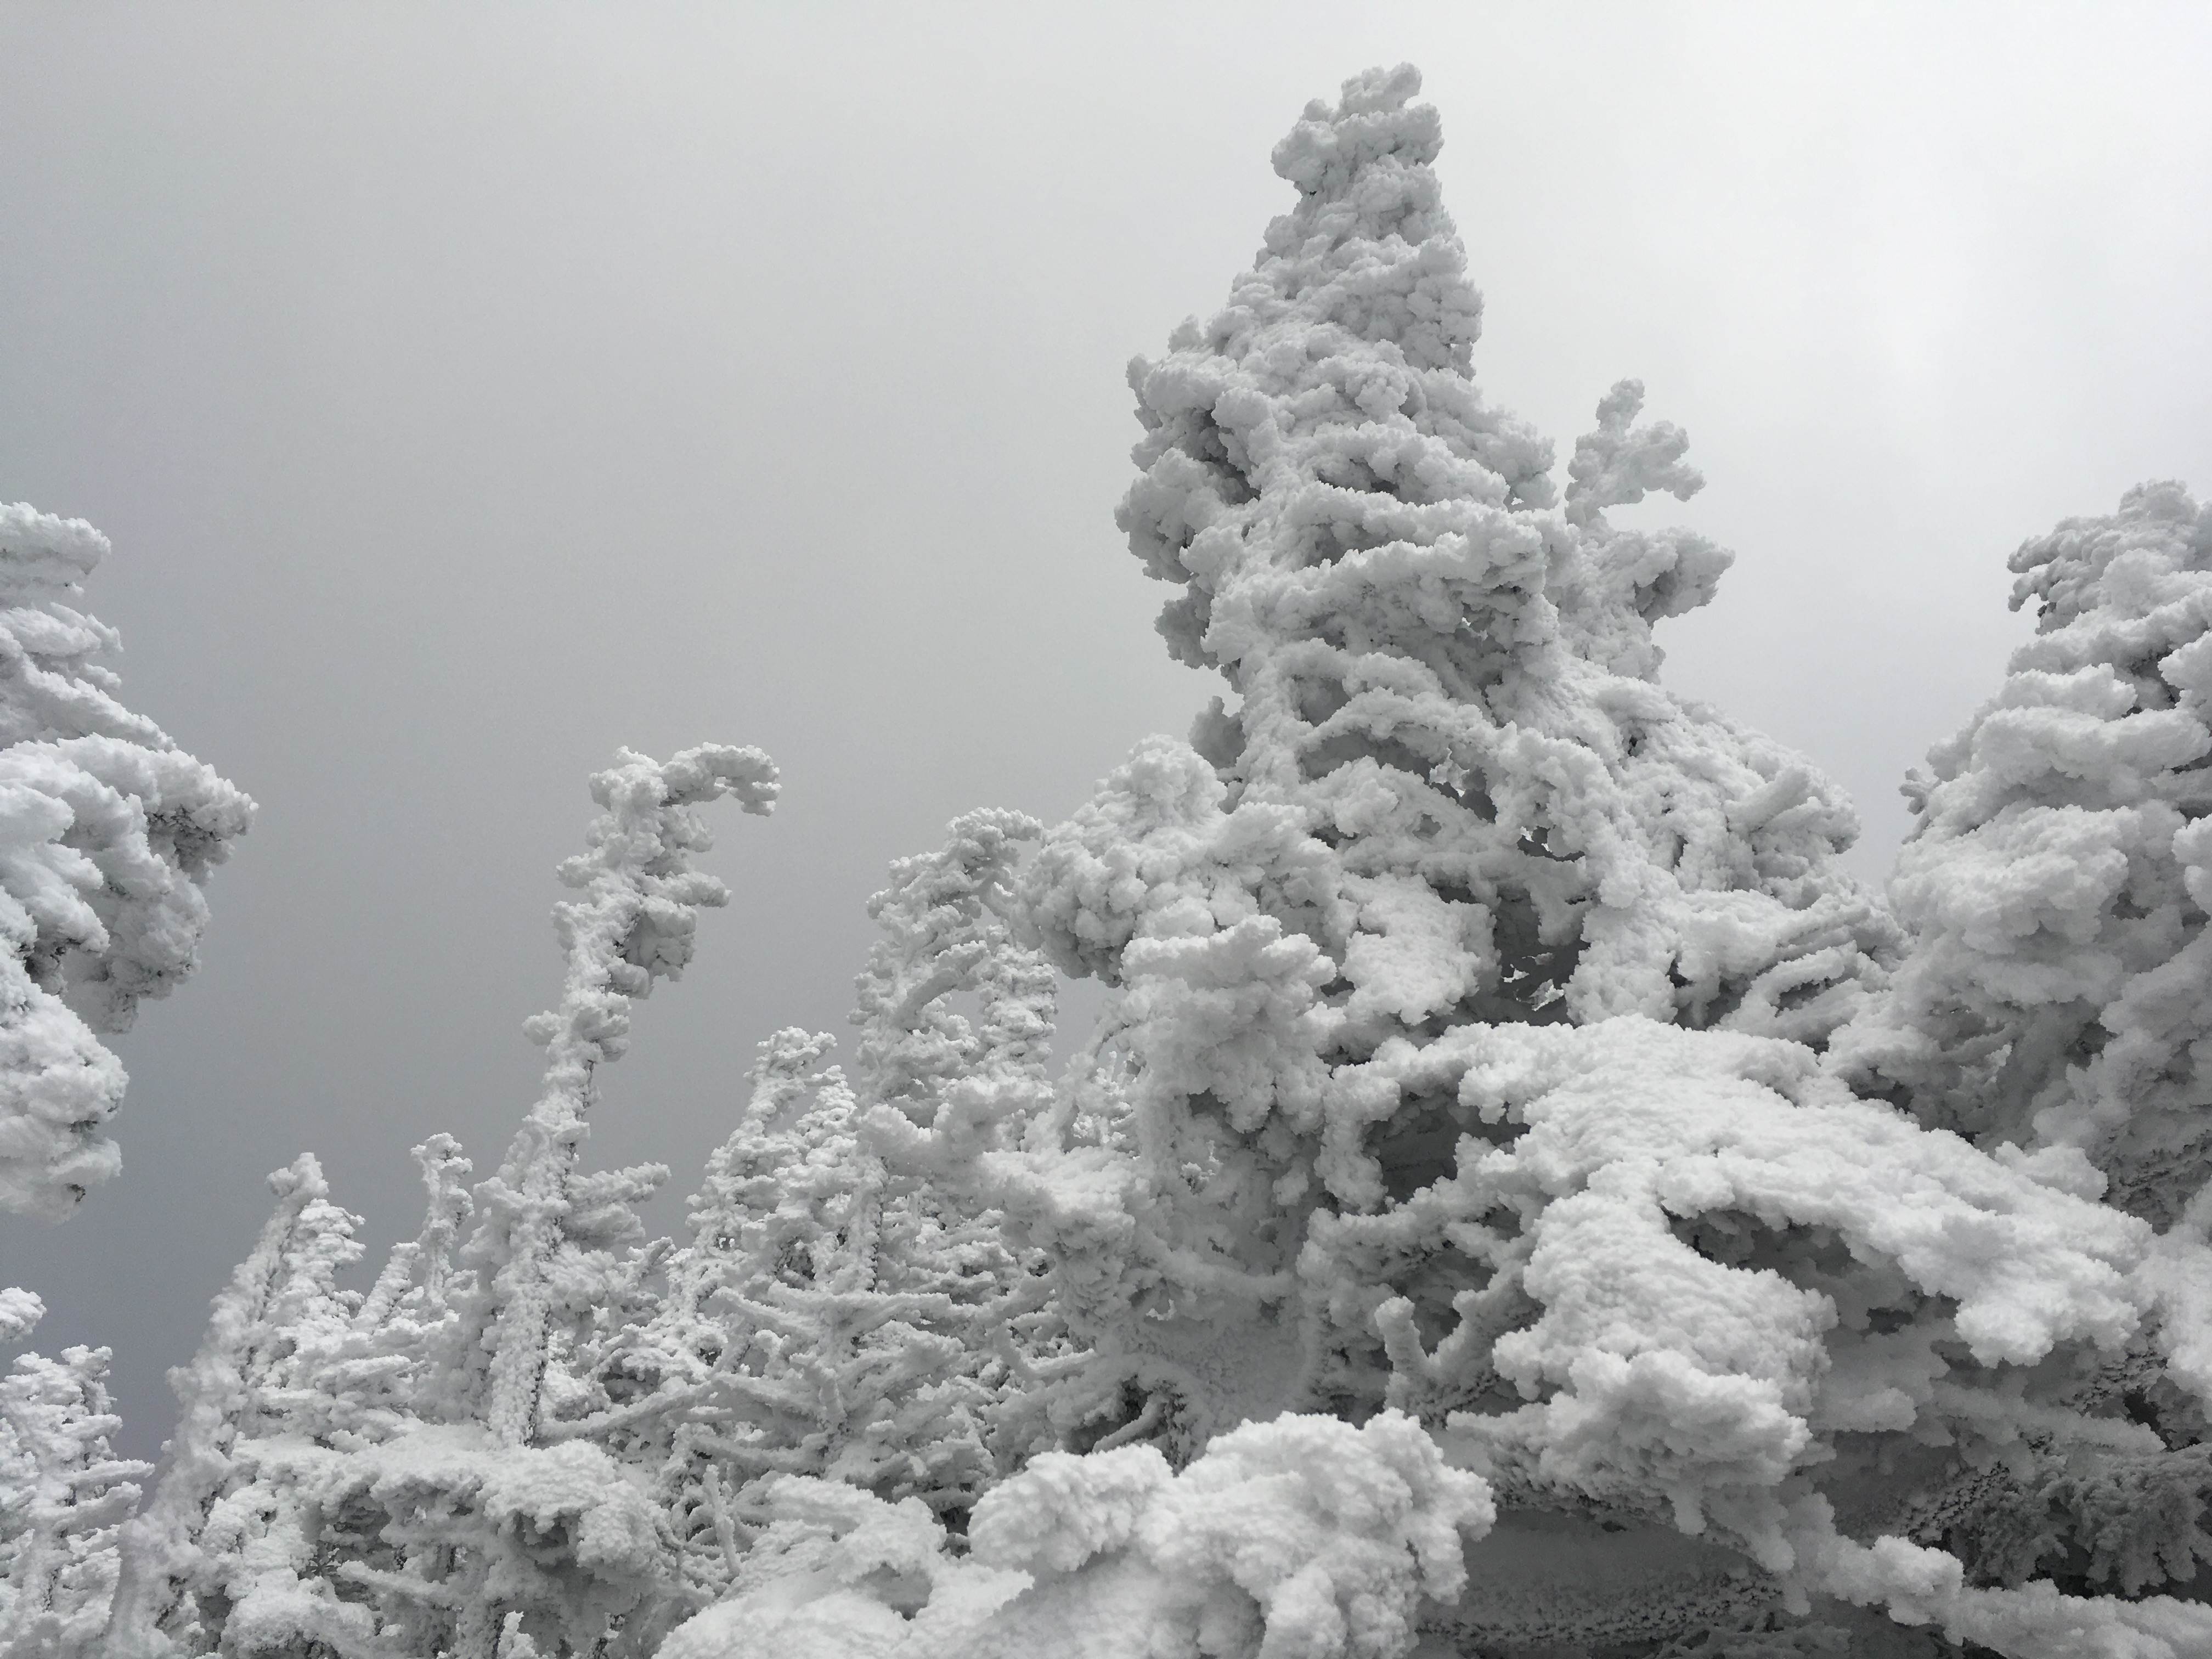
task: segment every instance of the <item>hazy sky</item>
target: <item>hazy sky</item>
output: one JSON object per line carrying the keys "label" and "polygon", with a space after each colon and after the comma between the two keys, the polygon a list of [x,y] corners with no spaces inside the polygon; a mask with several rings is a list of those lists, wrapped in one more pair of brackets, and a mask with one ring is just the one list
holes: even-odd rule
{"label": "hazy sky", "polygon": [[519,1023],[556,992],[552,873],[592,811],[582,782],[620,744],[759,743],[784,766],[786,804],[768,824],[730,812],[713,865],[737,890],[683,984],[662,988],[607,1085],[593,1157],[674,1166],[663,1228],[732,1121],[754,1042],[780,1024],[841,1029],[884,866],[980,804],[1062,817],[1142,733],[1182,730],[1214,687],[1168,660],[1149,623],[1161,600],[1111,525],[1135,432],[1122,365],[1218,301],[1291,194],[1267,159],[1304,104],[1370,63],[1419,62],[1449,135],[1439,170],[1488,304],[1479,376],[1570,449],[1615,378],[1643,377],[1651,414],[1685,425],[1708,490],[1665,511],[1739,550],[1717,602],[1664,629],[1669,680],[1804,749],[1861,803],[1863,873],[1881,874],[1905,823],[1895,781],[1987,693],[2027,625],[2004,607],[2017,543],[2159,475],[2212,489],[2212,8],[2198,6],[1006,5],[0,5],[0,497],[93,520],[116,544],[88,598],[126,637],[125,698],[260,799],[258,826],[216,879],[202,974],[125,1039],[125,1174],[58,1229],[0,1219],[0,1274],[49,1300],[38,1344],[112,1343],[131,1449],[149,1453],[172,1422],[160,1369],[187,1357],[211,1296],[266,1212],[263,1173],[312,1148],[376,1250],[418,1224],[409,1145],[451,1129],[489,1173],[538,1075]]}

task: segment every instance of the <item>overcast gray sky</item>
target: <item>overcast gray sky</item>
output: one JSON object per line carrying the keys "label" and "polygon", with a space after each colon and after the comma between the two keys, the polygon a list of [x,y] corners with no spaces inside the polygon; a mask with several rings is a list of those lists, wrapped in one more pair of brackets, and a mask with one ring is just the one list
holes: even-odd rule
{"label": "overcast gray sky", "polygon": [[125,632],[126,699],[262,801],[260,822],[216,880],[201,975],[125,1038],[125,1174],[58,1229],[0,1219],[0,1275],[48,1298],[38,1344],[112,1343],[131,1449],[150,1453],[173,1420],[160,1370],[190,1353],[207,1303],[265,1212],[264,1172],[312,1148],[377,1249],[417,1224],[410,1144],[448,1128],[490,1170],[537,1080],[519,1022],[555,993],[551,872],[591,811],[582,781],[621,744],[759,743],[784,766],[786,803],[769,824],[730,813],[713,865],[737,890],[689,975],[643,1010],[632,1055],[608,1075],[594,1157],[674,1166],[662,1227],[732,1120],[755,1042],[783,1023],[841,1030],[883,866],[980,804],[1064,816],[1140,734],[1183,729],[1212,687],[1169,662],[1149,623],[1161,600],[1111,526],[1135,432],[1122,365],[1218,301],[1289,197],[1267,156],[1305,102],[1370,63],[1419,62],[1447,125],[1440,172],[1488,303],[1480,377],[1570,448],[1613,379],[1643,377],[1650,414],[1684,424],[1708,490],[1665,511],[1739,550],[1716,604],[1668,627],[1668,680],[1802,747],[1860,800],[1874,877],[1904,827],[1894,782],[1988,692],[2026,623],[2006,611],[2004,558],[2021,540],[2158,475],[2212,489],[2211,8],[2188,6],[1024,5],[103,5],[0,6],[0,497],[93,520],[115,541],[89,607]]}

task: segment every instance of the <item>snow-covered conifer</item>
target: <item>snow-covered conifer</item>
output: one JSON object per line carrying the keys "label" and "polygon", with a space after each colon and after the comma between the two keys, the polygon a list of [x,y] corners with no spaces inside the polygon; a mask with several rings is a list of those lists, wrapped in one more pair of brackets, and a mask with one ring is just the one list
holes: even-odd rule
{"label": "snow-covered conifer", "polygon": [[2069,520],[2015,553],[2014,605],[2038,603],[2038,637],[2015,653],[1999,693],[1907,783],[1918,820],[1901,854],[1890,896],[1914,943],[1891,988],[1838,1036],[1832,1060],[1839,1073],[2052,1182],[2115,1204],[2166,1229],[2136,1275],[2157,1311],[2124,1353],[2072,1384],[2074,1400],[2133,1419],[2140,1443],[2086,1449],[2033,1437],[2001,1468],[1966,1472],[1920,1494],[1913,1537],[1947,1544],[1977,1583],[2008,1584],[2048,1574],[2085,1593],[2138,1593],[2191,1580],[2212,1547],[2200,1521],[2211,1494],[2204,1410],[2212,1393],[2212,1081],[2199,1073],[2212,978],[2212,856],[2204,763],[2212,748],[2212,515],[2175,483],[2131,489],[2114,515]]}
{"label": "snow-covered conifer", "polygon": [[1060,1141],[1097,1097],[1095,1056],[1085,1056],[1055,1085],[1046,1067],[1057,1016],[1057,975],[1041,950],[1018,884],[1042,832],[1041,825],[1022,815],[985,809],[954,820],[939,850],[894,863],[890,884],[869,901],[882,933],[858,982],[861,1098],[871,1152],[885,1157],[890,1184],[880,1261],[894,1263],[902,1288],[946,1296],[959,1310],[954,1325],[990,1398],[988,1437],[1001,1468],[1059,1443],[1040,1384],[1073,1364],[1064,1311],[1054,1303],[1041,1253],[1009,1231],[994,1183],[974,1182],[969,1166],[979,1155]]}
{"label": "snow-covered conifer", "polygon": [[[757,1527],[762,1483],[777,1475],[835,1476],[893,1500],[918,1497],[935,1511],[965,1511],[1005,1457],[1027,1451],[1045,1432],[1017,1411],[1024,1364],[1052,1344],[1042,1283],[1009,1250],[992,1212],[967,1209],[957,1183],[931,1187],[930,1171],[885,1163],[869,1118],[943,1126],[957,1117],[984,1143],[1018,1139],[1024,1121],[1052,1100],[1045,1068],[1056,976],[1035,948],[1015,937],[1011,872],[1041,826],[1017,814],[979,811],[953,823],[943,849],[899,862],[869,906],[883,933],[859,981],[860,1087],[821,1062],[833,1040],[790,1028],[763,1042],[742,1122],[714,1155],[690,1211],[691,1242],[672,1260],[659,1315],[617,1359],[665,1449],[663,1480],[699,1577],[720,1584],[735,1570],[735,1529]],[[653,1404],[686,1386],[702,1404],[678,1416]]]}
{"label": "snow-covered conifer", "polygon": [[[2061,1158],[1996,1158],[1850,1093],[1821,1054],[1856,1016],[1835,1066],[1848,1066],[1904,947],[1901,929],[1836,859],[1856,832],[1848,805],[1796,756],[1659,688],[1652,624],[1707,599],[1729,556],[1692,532],[1616,530],[1607,507],[1698,486],[1675,428],[1637,424],[1643,388],[1617,385],[1574,454],[1564,513],[1552,511],[1549,447],[1480,398],[1468,371],[1479,307],[1430,167],[1439,135],[1403,70],[1356,77],[1336,107],[1316,105],[1275,155],[1301,197],[1213,321],[1180,329],[1164,361],[1132,368],[1146,433],[1122,520],[1149,570],[1183,588],[1160,625],[1179,658],[1221,671],[1231,687],[1182,744],[1152,740],[1025,863],[1018,889],[1058,965],[1115,986],[1090,1083],[1105,1127],[940,1152],[936,1169],[1000,1204],[1022,1241],[1047,1249],[1059,1304],[1091,1352],[1057,1402],[1073,1444],[1152,1439],[1184,1460],[1242,1420],[1402,1406],[1491,1478],[1506,1511],[1435,1631],[1489,1653],[1704,1640],[1825,1597],[1838,1632],[1870,1605],[2021,1656],[2062,1652],[2068,1620],[2109,1652],[2185,1651],[2212,1626],[2148,1589],[2164,1554],[2113,1533],[2100,1545],[2112,1583],[2060,1591],[2032,1551],[1987,1583],[1927,1544],[1929,1513],[1998,1468],[2033,1481],[2053,1459],[2117,1474],[2076,1508],[2172,1492],[2180,1474],[2104,1382],[2134,1364],[2147,1314],[2181,1301],[2189,1267],[2137,1220],[2094,1203]],[[961,1124],[942,1111],[902,1156]]]}
{"label": "snow-covered conifer", "polygon": [[698,908],[726,903],[726,887],[690,865],[690,854],[711,846],[711,833],[696,808],[728,793],[749,812],[766,815],[776,799],[775,768],[758,750],[702,744],[661,763],[625,750],[617,766],[591,779],[592,794],[605,810],[586,831],[588,850],[560,866],[561,879],[584,896],[556,907],[555,925],[568,961],[561,1003],[527,1023],[530,1036],[548,1048],[544,1088],[496,1175],[477,1190],[483,1217],[463,1257],[473,1272],[458,1364],[495,1437],[513,1446],[534,1443],[544,1420],[548,1357],[562,1322],[591,1321],[619,1267],[611,1253],[642,1236],[630,1206],[656,1188],[668,1173],[661,1166],[580,1176],[575,1168],[596,1091],[594,1071],[626,1050],[631,999],[647,995],[656,977],[678,977],[692,955]]}
{"label": "snow-covered conifer", "polygon": [[[273,1525],[281,1532],[296,1522],[294,1495],[273,1505],[264,1502],[255,1443],[293,1427],[280,1395],[298,1376],[301,1347],[328,1331],[337,1293],[332,1280],[337,1269],[359,1256],[352,1218],[331,1202],[317,1160],[305,1154],[270,1179],[279,1200],[252,1249],[214,1303],[209,1328],[194,1360],[170,1374],[182,1411],[146,1507],[123,1529],[121,1571],[104,1650],[121,1659],[153,1659],[217,1652],[241,1603],[248,1628],[260,1612],[252,1605],[272,1564],[295,1579],[295,1538],[261,1548]],[[331,1622],[346,1616],[326,1593],[324,1604]],[[297,1586],[287,1582],[276,1594],[289,1601]]]}
{"label": "snow-covered conifer", "polygon": [[455,1316],[447,1293],[461,1224],[473,1212],[474,1204],[465,1182],[472,1167],[453,1137],[440,1133],[410,1150],[421,1170],[427,1194],[425,1219],[418,1236],[395,1247],[365,1300],[357,1322],[363,1329],[378,1333],[387,1359],[396,1352],[405,1352],[412,1381],[418,1389],[434,1357],[450,1346],[450,1325]]}
{"label": "snow-covered conifer", "polygon": [[[691,1203],[691,1243],[672,1258],[659,1314],[615,1360],[620,1372],[650,1388],[638,1407],[663,1423],[661,1480],[701,1580],[727,1583],[736,1528],[748,1538],[763,1522],[762,1483],[781,1474],[833,1477],[895,1500],[916,1496],[935,1510],[965,1510],[992,1473],[981,1419],[988,1397],[975,1377],[973,1311],[937,1286],[916,1282],[933,1256],[912,1208],[859,1137],[857,1101],[838,1068],[816,1069],[830,1040],[791,1028],[764,1042],[744,1121],[710,1160],[706,1182]],[[653,1401],[686,1389],[681,1416],[653,1410]]]}
{"label": "snow-covered conifer", "polygon": [[891,867],[891,884],[871,898],[868,910],[883,933],[858,983],[859,1080],[871,1103],[896,1105],[921,1122],[934,1119],[937,1097],[949,1084],[1019,1083],[1041,1094],[1055,1010],[1056,975],[1037,949],[1018,939],[1012,919],[1021,915],[1012,886],[1019,859],[1043,832],[1041,824],[1020,814],[986,810],[965,815],[949,826],[947,843],[935,854],[901,860]]}
{"label": "snow-covered conifer", "polygon": [[1915,1111],[1992,1147],[2007,1146],[2110,1182],[2109,1199],[2163,1225],[2212,1179],[2212,1079],[2197,1058],[2212,1030],[2212,513],[2170,482],[2131,489],[2113,516],[2070,520],[2014,554],[2014,606],[2037,602],[2038,636],[2014,653],[2005,684],[1911,783],[1918,821],[1900,856],[1891,898],[1916,939],[1910,965],[1844,1047],[1852,1071],[1876,1085],[1906,1084]]}
{"label": "snow-covered conifer", "polygon": [[[1450,1170],[1468,1112],[1448,1095],[1404,1092],[1362,1063],[1467,1026],[1626,1015],[1822,1041],[1881,979],[1895,930],[1834,857],[1856,832],[1848,805],[1796,756],[1658,688],[1651,623],[1706,599],[1729,556],[1692,533],[1615,531],[1602,510],[1655,489],[1693,489],[1675,429],[1634,425],[1641,388],[1616,386],[1577,452],[1565,514],[1553,510],[1550,445],[1480,397],[1469,368],[1480,307],[1431,167],[1440,129],[1405,68],[1354,78],[1337,106],[1313,106],[1274,155],[1300,197],[1211,323],[1184,325],[1164,359],[1131,368],[1145,433],[1121,520],[1148,571],[1182,587],[1160,624],[1179,657],[1222,672],[1237,701],[1201,717],[1190,746],[1152,740],[1030,860],[1021,884],[1032,924],[1060,966],[1120,988],[1102,1060],[1126,1103],[1125,1158],[1077,1146],[1006,1200],[1060,1256],[1100,1358],[1085,1382],[1103,1423],[1143,1411],[1187,1451],[1242,1418],[1314,1404],[1363,1413],[1381,1404],[1389,1366],[1370,1316],[1384,1291],[1372,1256],[1334,1263],[1330,1216],[1403,1205]],[[1411,1290],[1445,1320],[1456,1285],[1431,1269]]]}
{"label": "snow-covered conifer", "polygon": [[[25,1353],[0,1381],[0,1652],[13,1659],[89,1659],[99,1653],[117,1571],[116,1534],[137,1504],[147,1465],[112,1457],[108,1441],[118,1426],[104,1383],[110,1351],[72,1346],[56,1358]],[[0,1291],[0,1341],[13,1342],[27,1334],[43,1311],[36,1297],[21,1290]]]}
{"label": "snow-covered conifer", "polygon": [[118,1170],[120,1152],[102,1131],[121,1102],[126,1078],[119,1063],[94,1035],[128,1030],[139,999],[164,995],[193,970],[207,912],[200,886],[253,813],[251,799],[116,699],[120,681],[94,658],[120,647],[116,632],[76,609],[83,580],[110,549],[88,523],[0,505],[0,1208],[58,1216]]}

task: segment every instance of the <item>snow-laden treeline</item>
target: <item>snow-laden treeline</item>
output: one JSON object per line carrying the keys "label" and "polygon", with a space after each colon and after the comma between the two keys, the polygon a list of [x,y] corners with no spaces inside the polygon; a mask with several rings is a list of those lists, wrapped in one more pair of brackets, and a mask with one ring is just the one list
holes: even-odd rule
{"label": "snow-laden treeline", "polygon": [[[2041,623],[1993,701],[1910,782],[1919,818],[1887,895],[1845,872],[1852,809],[1804,758],[1662,688],[1654,625],[1709,599],[1731,556],[1692,532],[1619,529],[1607,509],[1699,487],[1681,434],[1619,385],[1567,461],[1472,380],[1480,304],[1431,168],[1441,126],[1403,68],[1310,106],[1273,158],[1297,196],[1220,311],[1130,370],[1144,433],[1121,520],[1147,571],[1176,589],[1159,623],[1171,652],[1226,682],[1186,742],[1149,738],[1066,823],[977,811],[879,892],[844,1066],[827,1034],[774,1033],[677,1241],[645,1239],[635,1207],[669,1171],[584,1168],[597,1067],[621,1057],[631,1000],[682,970],[719,884],[690,867],[718,797],[769,811],[775,769],[751,749],[619,757],[555,919],[567,962],[541,1098],[487,1180],[447,1136],[419,1146],[428,1214],[364,1290],[342,1282],[362,1251],[311,1156],[278,1174],[270,1224],[217,1302],[159,1474],[111,1458],[100,1352],[23,1358],[0,1387],[0,1654],[720,1659],[1395,1659],[1398,1656],[2187,1659],[2212,1651],[2206,1419],[2212,1376],[2212,511],[2164,483],[2022,548],[2013,564]],[[0,1197],[46,1208],[112,1166],[97,1132],[122,1082],[76,1014],[112,1023],[189,969],[199,880],[249,804],[112,702],[94,624],[59,604],[99,547],[89,529],[9,510],[4,750],[9,1041],[0,1098]],[[1095,1030],[1054,1031],[1060,974],[1109,988]],[[0,1331],[28,1330],[36,1297],[6,1292]]]}

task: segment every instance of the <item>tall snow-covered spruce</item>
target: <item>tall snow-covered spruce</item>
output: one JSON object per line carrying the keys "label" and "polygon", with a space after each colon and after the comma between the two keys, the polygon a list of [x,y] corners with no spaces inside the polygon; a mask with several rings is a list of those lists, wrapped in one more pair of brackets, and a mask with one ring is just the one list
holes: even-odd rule
{"label": "tall snow-covered spruce", "polygon": [[1455,1270],[1348,1218],[1395,1212],[1453,1169],[1459,1137],[1480,1127],[1451,1060],[1469,1032],[1626,1016],[1820,1042],[1884,976],[1896,930],[1834,858],[1856,831],[1847,805],[1798,757],[1657,688],[1651,623],[1705,600],[1729,556],[1690,532],[1614,532],[1602,510],[1658,489],[1695,489],[1674,428],[1633,425],[1641,388],[1616,386],[1576,452],[1564,515],[1549,508],[1551,447],[1480,396],[1468,367],[1480,307],[1431,165],[1441,142],[1436,112],[1406,102],[1418,79],[1408,69],[1352,82],[1338,109],[1312,107],[1274,156],[1301,198],[1212,322],[1179,330],[1166,359],[1131,368],[1146,434],[1121,519],[1149,571],[1182,587],[1159,624],[1176,655],[1224,674],[1237,705],[1210,709],[1187,746],[1154,740],[1042,849],[1026,890],[1047,946],[1063,967],[1124,987],[1116,1042],[1142,1140],[1139,1224],[1158,1245],[1109,1349],[1127,1346],[1131,1382],[1198,1439],[1260,1407],[1373,1410],[1388,1382],[1374,1307],[1395,1289],[1449,1321]]}
{"label": "tall snow-covered spruce", "polygon": [[[1356,77],[1336,107],[1314,105],[1274,155],[1298,196],[1222,311],[1131,371],[1146,432],[1121,520],[1148,571],[1181,588],[1160,621],[1171,651],[1229,684],[1185,744],[1151,740],[1018,872],[1026,921],[1057,965],[1115,988],[1103,1026],[1042,1115],[948,1093],[933,1123],[878,1114],[886,1158],[1000,1212],[1013,1243],[1040,1251],[1080,1361],[1041,1389],[1066,1444],[1117,1460],[1149,1441],[1194,1477],[1253,1424],[1419,1421],[1450,1462],[1484,1479],[1500,1514],[1467,1512],[1464,1578],[1421,1583],[1432,1640],[1468,1654],[1880,1650],[2178,1655],[2212,1644],[2212,1615],[2154,1590],[2191,1577],[2197,1554],[2204,1256],[2200,1243],[2100,1203],[2078,1158],[2035,1145],[1969,1146],[1909,1086],[1854,1094],[1919,944],[1837,860],[1856,831],[1848,804],[1798,756],[1659,687],[1652,624],[1709,599],[1729,556],[1692,532],[1618,531],[1607,508],[1698,485],[1675,428],[1638,424],[1639,385],[1607,393],[1554,511],[1548,445],[1481,398],[1468,372],[1480,307],[1431,170],[1439,125],[1407,70]],[[1348,1622],[1245,1583],[1261,1652],[1364,1652]],[[986,1565],[1000,1508],[1027,1500],[1042,1462],[986,1498],[970,1528]],[[1101,1543],[1091,1572],[1132,1571],[1128,1546]],[[1012,1606],[1080,1600],[1042,1580]],[[2158,1425],[2141,1421],[2146,1376],[2165,1392]]]}
{"label": "tall snow-covered spruce", "polygon": [[[718,884],[689,868],[714,796],[768,810],[775,773],[757,750],[622,757],[556,918],[568,963],[541,1099],[489,1181],[442,1135],[419,1146],[428,1215],[364,1292],[343,1287],[356,1226],[302,1157],[179,1385],[186,1411],[150,1497],[125,1523],[143,1470],[109,1457],[99,1352],[22,1364],[0,1387],[0,1656],[493,1659],[2194,1659],[2212,1650],[2199,1565],[2212,1556],[2212,1096],[2199,1076],[2212,898],[2212,532],[2179,485],[2145,486],[2112,519],[2068,522],[2014,561],[2043,621],[1996,698],[1914,783],[1922,817],[1887,897],[1848,875],[1851,809],[1802,757],[1662,688],[1655,624],[1710,599],[1730,556],[1693,532],[1616,528],[1607,509],[1702,483],[1632,380],[1606,392],[1555,492],[1551,445],[1480,396],[1470,367],[1481,307],[1432,170],[1441,129],[1403,67],[1310,106],[1273,158],[1297,196],[1223,308],[1130,372],[1144,432],[1121,521],[1146,569],[1177,589],[1160,622],[1170,650],[1226,683],[1186,741],[1147,738],[1066,823],[973,811],[878,893],[848,1073],[825,1034],[775,1032],[675,1243],[646,1240],[635,1207],[666,1172],[583,1168],[596,1066],[620,1055],[631,1000],[683,966]],[[19,971],[105,1008],[161,981],[77,922],[60,957],[26,923]],[[1054,1072],[1057,972],[1103,981],[1106,1012]]]}

